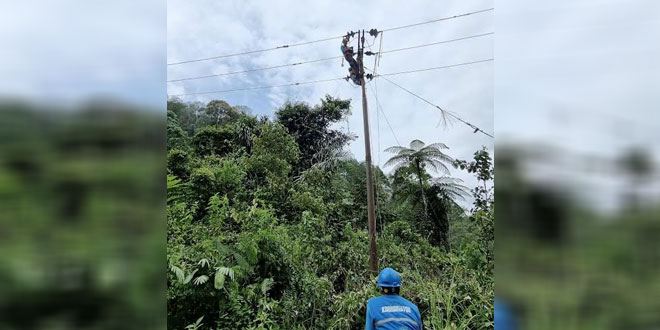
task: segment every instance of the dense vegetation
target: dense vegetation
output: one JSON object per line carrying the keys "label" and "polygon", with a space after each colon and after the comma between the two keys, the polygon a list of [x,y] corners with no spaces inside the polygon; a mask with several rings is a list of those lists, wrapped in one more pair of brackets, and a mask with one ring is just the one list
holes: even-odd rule
{"label": "dense vegetation", "polygon": [[[167,181],[168,328],[173,329],[358,329],[363,328],[366,300],[377,294],[375,280],[368,270],[368,242],[366,216],[365,165],[343,151],[353,137],[331,127],[350,113],[350,101],[327,97],[314,107],[304,103],[286,103],[270,118],[250,115],[247,109],[216,100],[206,104],[186,103],[174,98],[168,101]],[[379,266],[396,268],[403,277],[402,295],[419,306],[426,329],[493,329],[493,233],[492,162],[486,149],[476,151],[474,160],[464,161],[451,159],[444,144],[414,140],[407,146],[393,146],[390,176],[375,166]],[[480,185],[471,191],[449,175],[450,168],[469,171],[478,178]],[[471,193],[476,201],[469,213],[455,202]]]}
{"label": "dense vegetation", "polygon": [[165,327],[165,281],[163,277],[165,250],[164,199],[165,121],[156,112],[137,107],[97,102],[67,108],[18,102],[0,101],[0,261],[0,329],[160,329]]}
{"label": "dense vegetation", "polygon": [[[622,191],[623,200],[628,200],[621,209],[606,213],[596,211],[568,187],[535,182],[524,169],[526,158],[517,145],[499,145],[496,165],[498,169],[497,192],[497,295],[512,307],[521,329],[568,329],[572,330],[619,329],[654,329],[660,325],[660,267],[660,209],[657,202],[644,205],[639,203],[641,196],[632,197],[627,190]],[[639,188],[638,175],[648,173],[651,166],[634,150],[623,159],[631,178],[630,187]],[[624,166],[619,173],[622,177],[627,172]],[[614,178],[603,178],[604,183]]]}

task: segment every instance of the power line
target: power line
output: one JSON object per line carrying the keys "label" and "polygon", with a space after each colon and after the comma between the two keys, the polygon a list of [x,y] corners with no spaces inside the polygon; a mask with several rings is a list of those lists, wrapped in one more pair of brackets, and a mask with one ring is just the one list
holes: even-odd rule
{"label": "power line", "polygon": [[238,53],[221,55],[217,56],[210,57],[183,61],[171,63],[166,64],[169,66],[184,64],[188,63],[206,61],[216,59],[225,58],[243,55],[253,54],[258,53],[280,49],[288,48],[316,43],[337,39],[344,37],[343,36],[338,36],[316,40],[291,44],[287,44],[275,47],[257,50],[249,51]]}
{"label": "power line", "polygon": [[[209,78],[220,76],[239,74],[287,67],[319,62],[343,58],[343,56],[333,56],[335,57],[330,57],[306,61],[273,66],[256,68],[240,71],[229,72],[207,75],[176,79],[169,80],[166,82],[173,82],[193,80]],[[489,33],[481,34],[448,40],[441,41],[413,46],[390,50],[384,51],[380,51],[373,54],[381,54],[390,53],[407,50],[431,46],[447,43],[490,35],[495,34],[492,32]]]}
{"label": "power line", "polygon": [[[172,95],[170,96],[180,96],[193,95],[208,94],[221,93],[253,90],[274,88],[283,87],[302,85],[307,84],[311,84],[346,79],[346,77],[341,77],[337,78],[333,78],[327,79],[293,83],[278,85],[253,87],[234,89],[225,90],[221,90],[202,92],[186,93],[182,94]],[[383,74],[379,74],[374,77],[380,77],[387,76],[419,72],[433,70],[448,68],[459,66],[472,64],[484,62],[488,61],[492,61],[494,59],[490,59],[484,60],[462,63],[452,65],[407,71]],[[373,72],[370,68],[364,67],[369,71]]]}
{"label": "power line", "polygon": [[433,23],[448,20],[471,15],[485,12],[495,10],[492,7],[487,9],[476,11],[466,13],[437,19],[432,20],[424,22],[411,24],[397,27],[390,28],[382,30],[383,31],[390,31],[407,28],[421,25]]}
{"label": "power line", "polygon": [[468,39],[481,37],[491,35],[495,34],[493,33],[495,32],[490,32],[488,33],[487,33],[475,35],[459,38],[448,40],[436,42],[425,44],[408,47],[391,50],[379,52],[375,54],[382,54],[401,51],[430,46],[447,43],[464,40]]}
{"label": "power line", "polygon": [[397,143],[397,145],[401,145],[386,115],[382,107],[376,94],[373,89],[370,89],[370,90],[376,101],[378,110],[382,113],[390,130],[392,133],[394,138]]}
{"label": "power line", "polygon": [[393,73],[379,74],[378,74],[374,77],[379,77],[396,75],[412,73],[427,71],[434,70],[443,69],[461,66],[476,64],[495,60],[492,58],[489,59],[487,59],[469,62],[460,63],[451,65],[435,67],[405,71]]}
{"label": "power line", "polygon": [[339,78],[335,78],[320,80],[301,82],[292,83],[279,85],[265,86],[253,87],[236,89],[226,90],[221,90],[201,92],[187,93],[182,94],[170,95],[171,96],[178,96],[195,95],[206,94],[221,93],[241,91],[255,90],[262,89],[266,89],[282,87],[295,86],[307,84],[311,84],[345,79],[345,77],[341,77]]}
{"label": "power line", "polygon": [[444,109],[437,105],[436,105],[422,97],[409,90],[404,87],[381,75],[382,78],[394,85],[425,102],[430,105],[440,110],[444,114],[448,114],[448,115],[474,129],[474,133],[479,132],[492,138],[494,138],[492,135],[484,131],[478,127],[462,119],[456,115]]}
{"label": "power line", "polygon": [[166,82],[173,82],[191,80],[201,79],[213,77],[229,75],[260,71],[285,67],[305,64],[325,61],[329,60],[342,58],[344,56],[334,56],[336,57],[331,57],[313,60],[293,63],[267,67],[264,67],[252,69],[240,71],[222,73],[202,76],[193,77],[177,79],[169,80]]}
{"label": "power line", "polygon": [[[179,62],[167,63],[168,66],[179,65],[189,63],[198,62],[230,57],[260,53],[264,52],[310,44],[322,42],[342,38],[345,36],[341,35],[322,39],[283,45],[275,47],[249,51],[215,56],[203,58],[180,61]],[[395,27],[382,30],[381,32],[397,30],[427,24],[438,22],[471,15],[494,10],[494,8],[489,8],[487,9],[460,14],[448,17],[445,17],[424,22],[416,23],[403,26]]]}

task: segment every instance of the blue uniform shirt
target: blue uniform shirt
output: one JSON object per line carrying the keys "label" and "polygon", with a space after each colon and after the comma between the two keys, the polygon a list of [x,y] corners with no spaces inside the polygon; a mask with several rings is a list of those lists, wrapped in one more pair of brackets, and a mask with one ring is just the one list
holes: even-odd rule
{"label": "blue uniform shirt", "polygon": [[418,309],[413,303],[398,295],[393,294],[391,295],[384,295],[369,299],[367,303],[366,319],[365,330],[422,330],[422,324],[421,316]]}
{"label": "blue uniform shirt", "polygon": [[495,328],[502,330],[516,330],[515,316],[509,305],[496,298],[494,304],[494,318]]}

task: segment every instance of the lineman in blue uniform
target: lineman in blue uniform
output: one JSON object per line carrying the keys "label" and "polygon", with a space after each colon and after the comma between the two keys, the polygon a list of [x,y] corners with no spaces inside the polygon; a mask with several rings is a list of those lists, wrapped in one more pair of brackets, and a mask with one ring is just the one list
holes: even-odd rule
{"label": "lineman in blue uniform", "polygon": [[401,283],[399,274],[391,268],[385,268],[380,273],[378,277],[378,285],[381,291],[384,295],[369,299],[367,303],[366,319],[365,330],[422,330],[422,324],[421,316],[417,307],[412,303],[399,295]]}

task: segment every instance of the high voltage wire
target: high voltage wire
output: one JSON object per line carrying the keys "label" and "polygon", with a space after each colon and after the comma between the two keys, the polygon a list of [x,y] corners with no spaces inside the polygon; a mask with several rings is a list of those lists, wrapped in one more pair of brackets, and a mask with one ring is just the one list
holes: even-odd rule
{"label": "high voltage wire", "polygon": [[[328,41],[345,37],[343,35],[316,40],[284,45],[268,48],[243,52],[215,56],[203,58],[180,61],[179,62],[167,63],[168,66],[179,65],[188,63],[199,62],[223,58],[260,53],[264,52],[293,47]],[[482,10],[476,11],[466,13],[432,20],[428,21],[390,28],[383,30],[380,32],[397,30],[427,24],[448,20],[494,10],[494,7]]]}
{"label": "high voltage wire", "polygon": [[443,113],[448,115],[474,129],[474,133],[479,132],[492,138],[494,138],[493,135],[489,134],[478,127],[462,119],[456,115],[444,109],[437,105],[436,105],[422,97],[400,85],[381,75],[382,78],[412,95],[418,98],[428,104],[438,109]]}
{"label": "high voltage wire", "polygon": [[229,75],[260,71],[285,67],[305,64],[318,62],[341,58],[344,56],[334,56],[336,57],[331,57],[313,60],[294,63],[278,65],[276,66],[265,67],[233,72],[222,73],[202,76],[169,80],[166,82],[172,82],[201,79],[213,77]]}
{"label": "high voltage wire", "polygon": [[459,38],[448,40],[436,42],[425,44],[414,46],[396,49],[392,50],[384,51],[382,51],[375,54],[382,54],[400,51],[413,49],[430,46],[447,43],[464,40],[474,38],[486,36],[495,34],[493,33],[495,32],[491,32],[487,33],[475,35]]}
{"label": "high voltage wire", "polygon": [[433,23],[461,17],[469,16],[469,15],[481,13],[494,10],[494,8],[490,8],[482,10],[476,11],[475,11],[457,15],[441,18],[428,21],[424,22],[411,24],[397,27],[390,28],[382,30],[383,31],[391,31],[401,29],[408,28],[421,25]]}
{"label": "high voltage wire", "polygon": [[469,62],[455,64],[451,65],[421,69],[412,70],[393,73],[386,73],[384,74],[380,73],[375,76],[375,77],[379,77],[396,75],[412,73],[427,71],[434,70],[450,68],[455,67],[468,65],[486,62],[495,60],[492,58],[488,59],[487,59]]}
{"label": "high voltage wire", "polygon": [[230,92],[245,91],[262,89],[266,89],[282,87],[295,86],[299,85],[319,83],[346,79],[343,77],[335,78],[319,80],[293,83],[279,85],[265,86],[253,87],[236,89],[226,90],[222,90],[202,92],[186,93],[182,94],[170,95],[171,96],[176,96],[197,95],[204,94],[223,93]]}
{"label": "high voltage wire", "polygon": [[243,55],[253,54],[258,53],[280,49],[293,47],[310,44],[322,42],[336,39],[344,37],[343,36],[338,36],[316,40],[312,41],[302,42],[294,44],[288,44],[275,47],[257,50],[242,52],[240,53],[228,54],[216,56],[204,58],[189,60],[177,62],[167,64],[168,66],[184,64],[188,63],[206,61],[216,59],[225,58]]}
{"label": "high voltage wire", "polygon": [[[273,88],[294,86],[301,85],[318,83],[346,79],[346,77],[341,77],[337,78],[334,78],[302,82],[291,83],[279,85],[265,86],[252,87],[235,89],[223,90],[200,92],[178,94],[169,96],[180,96],[193,95],[208,94],[221,93],[243,91],[265,89]],[[488,61],[492,61],[494,59],[483,60],[463,63],[445,66],[436,67],[414,70],[399,72],[383,74],[379,74],[374,77],[382,77],[387,80],[384,76],[387,76],[412,73],[425,71],[442,69],[473,64],[480,63]],[[365,67],[366,69],[371,70]]]}
{"label": "high voltage wire", "polygon": [[394,138],[397,143],[397,145],[401,145],[387,117],[385,113],[373,88],[372,88],[368,90],[370,90],[376,101],[377,105],[377,109],[381,111],[379,112],[382,113],[390,130],[393,135]]}
{"label": "high voltage wire", "polygon": [[[254,72],[299,65],[319,62],[343,58],[343,56],[333,56],[335,57],[330,57],[307,61],[285,64],[273,66],[257,68],[240,71],[222,73],[200,76],[168,80],[167,82],[174,82],[209,78],[213,77]],[[489,33],[486,33],[459,38],[424,44],[385,51],[381,51],[373,54],[381,54],[390,53],[407,50],[431,46],[458,41],[486,36],[494,34],[493,31]]]}

